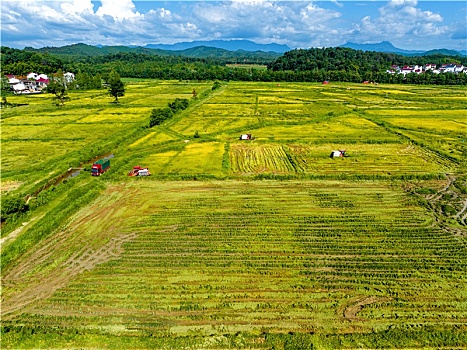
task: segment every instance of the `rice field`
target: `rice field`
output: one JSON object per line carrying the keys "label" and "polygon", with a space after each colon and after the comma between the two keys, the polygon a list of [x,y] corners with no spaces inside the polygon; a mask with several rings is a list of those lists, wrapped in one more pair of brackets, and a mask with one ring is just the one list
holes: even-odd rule
{"label": "rice field", "polygon": [[[263,83],[224,83],[220,89],[211,90],[212,82],[127,81],[127,93],[116,106],[103,90],[75,93],[62,109],[53,106],[49,95],[15,96],[10,101],[29,105],[2,110],[2,191],[12,195],[29,195],[76,164],[84,168],[80,174],[30,197],[35,208],[2,231],[1,338],[4,349],[94,348],[111,349],[238,349],[467,348],[467,258],[466,251],[467,197],[466,90],[461,87],[437,87],[398,85]],[[190,98],[190,107],[158,126],[147,127],[152,109],[165,107],[176,98]],[[111,169],[100,178],[89,176],[90,159],[112,153]],[[126,176],[135,164],[148,167],[152,176],[142,178]],[[332,150],[346,150],[347,157],[330,158]],[[245,132],[253,135],[253,140],[238,140]],[[192,88],[198,90],[198,98],[192,99]]]}

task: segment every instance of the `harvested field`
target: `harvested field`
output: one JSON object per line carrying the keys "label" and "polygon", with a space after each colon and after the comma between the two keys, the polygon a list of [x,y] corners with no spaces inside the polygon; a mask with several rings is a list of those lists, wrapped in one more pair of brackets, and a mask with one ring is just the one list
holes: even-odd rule
{"label": "harvested field", "polygon": [[[28,211],[8,217],[2,226],[1,348],[176,349],[286,349],[415,348],[463,348],[467,346],[466,272],[467,166],[464,115],[467,97],[463,88],[348,84],[268,83],[226,83],[212,91],[212,82],[128,81],[126,94],[116,106],[103,90],[74,93],[62,109],[51,105],[51,95],[13,96],[10,101],[29,105],[2,111],[2,189],[12,203],[28,198]],[[148,128],[151,108],[162,108],[176,98],[190,98],[189,107],[161,124]],[[98,178],[89,176],[90,163],[105,155],[112,155],[110,170]],[[127,177],[134,165],[150,167],[151,177]],[[329,158],[332,150],[346,150],[347,157]],[[83,168],[73,177],[66,177],[70,168]],[[253,135],[253,140],[238,140],[245,132]],[[192,88],[198,90],[198,98],[191,99]]]}

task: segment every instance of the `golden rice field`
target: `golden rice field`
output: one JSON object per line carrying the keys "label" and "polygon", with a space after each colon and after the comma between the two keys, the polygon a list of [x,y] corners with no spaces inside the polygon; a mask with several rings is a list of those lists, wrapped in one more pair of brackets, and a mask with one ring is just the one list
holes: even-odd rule
{"label": "golden rice field", "polygon": [[[1,195],[28,198],[31,210],[2,224],[1,250],[1,349],[392,349],[461,349],[467,347],[467,229],[467,91],[464,87],[392,85],[224,82],[221,87],[212,91],[213,82],[127,81],[125,96],[115,105],[105,91],[70,92],[71,100],[58,109],[49,95],[12,96],[10,102],[24,105],[1,110]],[[165,107],[176,98],[190,99],[189,107],[158,126],[148,128],[151,109]],[[110,170],[99,178],[89,176],[90,160],[112,154]],[[127,177],[134,165],[149,167],[150,177]],[[330,158],[332,150],[346,150],[347,157]],[[75,176],[62,181],[69,168],[79,169]],[[239,140],[240,134],[252,134],[253,140]]]}

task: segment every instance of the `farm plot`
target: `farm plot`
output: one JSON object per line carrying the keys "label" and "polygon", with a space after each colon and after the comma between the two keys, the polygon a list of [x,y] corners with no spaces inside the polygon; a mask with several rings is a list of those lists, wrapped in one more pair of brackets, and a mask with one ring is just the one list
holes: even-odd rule
{"label": "farm plot", "polygon": [[257,118],[252,117],[253,111],[251,110],[239,109],[237,105],[223,105],[221,106],[208,104],[204,104],[188,115],[190,116],[181,120],[174,125],[171,129],[175,131],[183,134],[188,137],[192,137],[196,131],[203,134],[216,134],[222,131],[227,132],[232,129],[238,132],[239,131],[255,127],[258,122]]}
{"label": "farm plot", "polygon": [[224,144],[216,142],[203,142],[201,143],[189,143],[182,146],[175,150],[169,150],[164,152],[151,154],[141,160],[141,164],[149,167],[154,175],[189,175],[187,174],[198,175],[219,176],[223,174],[222,163],[224,151]]}
{"label": "farm plot", "polygon": [[[311,146],[297,145],[292,144],[287,146],[290,154],[298,168],[302,169],[304,173],[328,175],[335,174],[389,175],[430,174],[435,174],[452,169],[452,165],[447,161],[436,154],[410,144],[349,144],[341,143],[339,144],[324,144]],[[332,149],[340,149],[345,150],[348,157],[330,158],[329,154]]]}
{"label": "farm plot", "polygon": [[11,96],[9,102],[28,105],[2,110],[1,122],[2,134],[2,180],[22,183],[26,187],[20,188],[27,193],[33,189],[35,184],[63,173],[72,166],[76,167],[95,158],[111,152],[113,148],[125,141],[142,125],[147,125],[152,108],[165,106],[176,97],[190,97],[194,88],[201,92],[212,84],[191,84],[175,82],[150,82],[127,84],[125,96],[121,98],[119,104],[110,103],[112,99],[105,90],[98,90],[68,93],[71,99],[59,108],[52,103],[52,94],[43,94],[31,96]]}
{"label": "farm plot", "polygon": [[[3,347],[14,347],[19,344],[14,331],[19,326],[31,329],[38,327],[59,329],[71,335],[53,342],[55,347],[84,345],[73,340],[87,334],[87,347],[103,346],[91,341],[99,335],[141,338],[165,334],[168,347],[180,335],[206,336],[239,333],[313,332],[323,336],[322,341],[335,334],[386,330],[406,324],[423,324],[427,327],[461,329],[467,321],[465,302],[458,296],[467,289],[465,250],[465,238],[451,235],[438,228],[429,214],[404,192],[382,182],[281,182],[199,181],[169,182],[141,181],[134,183],[109,185],[104,194],[72,218],[63,230],[30,251],[19,261],[3,270],[2,323],[11,330],[2,337]],[[446,340],[441,331],[432,336],[438,341]],[[46,341],[47,334],[35,334],[35,340]],[[210,346],[198,344],[198,349]]]}
{"label": "farm plot", "polygon": [[233,173],[243,175],[248,175],[265,173],[274,174],[283,174],[296,172],[293,165],[289,160],[287,154],[281,145],[256,145],[232,144],[230,147],[230,168]]}
{"label": "farm plot", "polygon": [[[395,143],[400,142],[400,137],[389,132],[371,122],[366,123],[361,119],[350,115],[337,118],[330,118],[329,121],[309,121],[300,125],[273,125],[260,128],[254,130],[255,138],[260,139],[275,140],[279,142],[288,141],[295,141],[303,143],[312,143],[316,144],[325,143],[389,143]],[[356,120],[363,122],[360,125]]]}
{"label": "farm plot", "polygon": [[134,148],[138,148],[140,150],[145,148],[152,149],[153,146],[156,145],[163,143],[167,141],[172,141],[176,139],[171,135],[168,134],[163,132],[151,132],[148,134],[140,138],[134,142],[130,145],[129,146],[130,149]]}
{"label": "farm plot", "polygon": [[208,83],[185,82],[173,81],[157,81],[149,80],[145,82],[136,82],[129,84],[122,102],[126,102],[130,105],[134,106],[138,105],[153,108],[161,108],[165,107],[176,98],[183,98],[190,99],[193,95],[193,90],[195,90],[199,93],[207,89],[211,88],[212,84]]}
{"label": "farm plot", "polygon": [[[202,139],[215,140],[232,144],[230,151],[230,175],[240,175],[262,173],[274,174],[361,175],[417,175],[437,174],[455,170],[458,165],[455,158],[461,159],[465,148],[461,141],[465,136],[464,125],[460,114],[462,102],[441,102],[441,109],[438,115],[431,94],[435,92],[431,88],[420,89],[404,86],[363,86],[355,84],[338,84],[328,87],[322,87],[316,84],[230,83],[214,93],[173,123],[159,129],[169,134],[173,131],[181,141],[183,137],[190,139],[198,131]],[[345,149],[352,158],[339,161],[329,159],[329,153],[335,149]],[[255,139],[255,144],[250,143],[240,146],[235,143],[239,135],[244,133],[252,133]],[[454,88],[442,90],[441,94],[463,97],[463,92]],[[171,160],[182,155],[169,152]],[[436,128],[437,124],[446,121],[440,128]],[[156,165],[164,173],[168,172]],[[164,160],[159,164],[168,164]],[[451,110],[444,110],[449,105]],[[446,156],[436,150],[444,152]]]}
{"label": "farm plot", "polygon": [[[414,145],[397,143],[391,144],[320,144],[316,145],[288,144],[282,146],[267,144],[232,144],[230,148],[230,165],[232,174],[247,175],[263,173],[272,174],[348,175],[411,175],[434,174],[451,169],[451,164],[434,153],[425,151]],[[344,149],[348,157],[330,158],[329,154],[335,149]]]}
{"label": "farm plot", "polygon": [[466,111],[453,108],[449,110],[422,110],[415,112],[401,111],[397,110],[383,111],[367,111],[366,115],[375,122],[384,123],[388,127],[400,134],[426,147],[436,151],[442,156],[448,159],[453,158],[461,162],[464,160],[467,153],[467,146],[465,142],[467,139],[467,120],[464,115]]}
{"label": "farm plot", "polygon": [[[465,175],[461,171],[465,120],[458,114],[465,105],[465,90],[448,87],[439,88],[402,86],[364,86],[360,84],[313,84],[231,83],[211,92],[212,83],[146,82],[128,84],[128,93],[117,107],[103,91],[84,92],[58,110],[48,97],[38,96],[38,100],[18,96],[15,102],[31,101],[30,105],[2,111],[2,150],[9,152],[2,160],[2,185],[12,193],[57,174],[71,163],[107,150],[116,152],[111,171],[102,178],[77,177],[55,188],[53,200],[34,210],[22,226],[2,242],[2,348],[291,348],[290,340],[309,341],[318,348],[445,348],[466,347],[467,341],[465,226]],[[184,112],[161,125],[146,129],[150,109],[163,106],[176,97],[187,97],[195,87],[201,97]],[[125,174],[136,164],[149,167],[153,177],[130,178]],[[328,156],[333,149],[345,149],[350,157],[332,159]],[[237,139],[242,133],[252,133],[256,139],[242,142]],[[252,180],[261,174],[277,180]],[[436,179],[450,172],[448,183]],[[32,171],[26,163],[38,159]],[[334,181],[347,177],[361,180]],[[98,135],[103,142],[92,144]]]}

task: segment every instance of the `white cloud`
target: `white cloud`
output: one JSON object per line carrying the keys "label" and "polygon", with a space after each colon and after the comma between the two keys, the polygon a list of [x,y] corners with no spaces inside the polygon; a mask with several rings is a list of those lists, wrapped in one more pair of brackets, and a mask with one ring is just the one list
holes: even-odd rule
{"label": "white cloud", "polygon": [[341,8],[344,6],[343,3],[340,3],[336,0],[331,0],[329,1],[335,4],[335,5]]}
{"label": "white cloud", "polygon": [[362,42],[388,40],[392,42],[414,40],[419,41],[426,37],[442,35],[448,31],[448,26],[443,25],[443,17],[439,14],[428,11],[424,11],[420,8],[415,6],[419,3],[415,0],[393,0],[383,6],[379,10],[380,17],[373,18],[366,16],[356,25],[354,35],[360,37]]}
{"label": "white cloud", "polygon": [[243,38],[262,43],[270,42],[287,43],[292,46],[308,47],[312,45],[315,36],[319,36],[320,40],[331,36],[333,31],[330,27],[333,20],[338,18],[342,15],[336,11],[322,8],[313,3],[301,1],[293,2],[251,1],[233,1],[235,2],[212,3],[198,3],[193,8],[193,18],[197,23],[198,27],[205,33],[207,39],[219,37],[219,33],[228,38]]}
{"label": "white cloud", "polygon": [[[337,29],[331,28],[333,20],[337,19],[342,15],[335,10],[325,9],[314,3],[305,1],[281,2],[262,0],[251,0],[216,2],[177,2],[177,6],[173,6],[169,3],[155,2],[153,7],[140,14],[132,0],[101,0],[100,4],[85,0],[49,1],[25,0],[24,1],[2,2],[2,23],[8,23],[28,33],[26,46],[56,46],[80,42],[109,45],[124,44],[144,45],[150,43],[170,43],[193,40],[228,39],[247,39],[262,43],[274,42],[303,47],[331,45],[339,40]],[[13,29],[3,26],[1,35],[8,41],[13,41]]]}
{"label": "white cloud", "polygon": [[64,14],[81,14],[85,12],[91,13],[95,12],[93,10],[94,5],[92,4],[91,0],[73,0],[75,1],[61,3],[61,5],[60,6]]}
{"label": "white cloud", "polygon": [[388,4],[389,7],[404,6],[404,5],[411,6],[415,6],[419,3],[418,2],[417,0],[390,0]]}
{"label": "white cloud", "polygon": [[103,16],[107,15],[112,17],[117,20],[127,19],[141,16],[139,12],[134,12],[135,6],[131,0],[101,0],[101,7],[95,12],[99,16]]}

